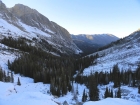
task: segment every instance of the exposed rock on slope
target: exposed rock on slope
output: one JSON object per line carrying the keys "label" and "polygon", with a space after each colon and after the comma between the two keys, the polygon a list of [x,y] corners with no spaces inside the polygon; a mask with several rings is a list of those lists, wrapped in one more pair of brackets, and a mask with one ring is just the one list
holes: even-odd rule
{"label": "exposed rock on slope", "polygon": [[[79,52],[80,50],[73,42],[69,33],[66,29],[51,21],[49,21],[49,19],[41,14],[36,10],[30,8],[21,4],[16,4],[14,7],[10,8],[6,8],[5,4],[0,1],[0,24],[0,35],[3,37],[8,37],[8,36],[16,38],[21,37],[23,37],[28,39],[32,42],[31,43],[47,51],[49,50],[49,52],[58,54],[59,55],[63,54],[72,55]],[[51,50],[49,49],[48,48],[48,47],[52,49]]]}

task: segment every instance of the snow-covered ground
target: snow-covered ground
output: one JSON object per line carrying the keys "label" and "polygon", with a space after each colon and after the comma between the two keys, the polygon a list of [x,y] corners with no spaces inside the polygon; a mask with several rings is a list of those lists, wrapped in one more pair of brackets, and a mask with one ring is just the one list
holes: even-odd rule
{"label": "snow-covered ground", "polygon": [[[115,45],[114,46],[109,48],[102,51],[97,52],[90,55],[96,55],[98,53],[100,57],[96,60],[96,65],[89,66],[89,67],[84,69],[83,71],[84,75],[88,75],[92,72],[96,72],[96,71],[98,72],[103,71],[103,72],[112,70],[113,66],[117,64],[118,64],[118,65],[120,69],[121,70],[125,70],[132,69],[130,70],[135,71],[137,68],[140,62],[140,45],[138,41],[140,40],[140,38],[136,38],[138,39],[133,39],[132,41],[124,42],[123,44]],[[131,37],[133,36],[129,37],[126,39],[131,38],[133,38]]]}
{"label": "snow-covered ground", "polygon": [[[140,104],[140,94],[138,94],[138,88],[136,87],[129,87],[125,85],[123,86],[121,86],[121,97],[122,99],[131,101],[135,102],[139,102]],[[107,88],[111,90],[112,88],[113,92],[113,96],[115,97],[115,94],[118,90],[118,88],[113,88],[114,84],[112,83],[107,84],[109,85],[105,85],[99,86],[101,85],[98,86],[99,90],[100,95],[99,93],[99,95],[101,100],[104,99],[104,95],[106,88],[107,87],[109,87]]]}
{"label": "snow-covered ground", "polygon": [[19,20],[18,19],[17,25],[23,28],[22,31],[19,27],[18,29],[17,27],[13,25],[8,23],[6,20],[2,19],[0,19],[0,34],[4,36],[9,36],[7,35],[11,36],[12,34],[12,37],[19,37],[20,36],[28,38],[26,39],[31,39],[35,37],[36,39],[37,37],[37,35],[41,35],[46,37],[50,37],[52,36],[34,27],[29,26],[23,23]]}
{"label": "snow-covered ground", "polygon": [[126,100],[115,98],[109,98],[105,99],[101,101],[90,101],[83,104],[84,105],[139,105],[140,103],[136,102],[134,102]]}

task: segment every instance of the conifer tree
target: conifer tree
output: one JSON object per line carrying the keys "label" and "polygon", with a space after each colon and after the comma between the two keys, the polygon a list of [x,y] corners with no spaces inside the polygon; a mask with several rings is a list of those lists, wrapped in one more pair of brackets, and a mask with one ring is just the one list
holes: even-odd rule
{"label": "conifer tree", "polygon": [[113,77],[114,87],[116,87],[120,86],[120,76],[119,78],[120,74],[120,71],[118,65],[117,64],[113,66],[113,73],[112,71]]}
{"label": "conifer tree", "polygon": [[109,97],[109,94],[108,87],[106,87],[105,96],[104,94],[105,98]]}
{"label": "conifer tree", "polygon": [[85,102],[86,101],[86,97],[85,90],[84,88],[82,99],[82,102]]}
{"label": "conifer tree", "polygon": [[11,74],[11,83],[14,83],[14,77],[12,71]]}
{"label": "conifer tree", "polygon": [[121,98],[121,90],[119,86],[117,94],[117,98]]}
{"label": "conifer tree", "polygon": [[140,84],[138,87],[138,92],[140,95]]}
{"label": "conifer tree", "polygon": [[99,99],[99,91],[97,87],[97,82],[94,74],[93,76],[92,73],[89,78],[89,96],[91,101],[98,101]]}
{"label": "conifer tree", "polygon": [[11,65],[9,59],[8,62],[8,69],[11,69]]}
{"label": "conifer tree", "polygon": [[18,84],[20,86],[21,85],[19,77],[18,78],[17,86]]}
{"label": "conifer tree", "polygon": [[109,97],[113,98],[113,90],[111,88],[111,96]]}

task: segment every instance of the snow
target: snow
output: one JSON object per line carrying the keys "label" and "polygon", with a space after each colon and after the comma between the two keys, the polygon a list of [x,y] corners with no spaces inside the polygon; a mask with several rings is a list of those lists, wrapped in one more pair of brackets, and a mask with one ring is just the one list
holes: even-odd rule
{"label": "snow", "polygon": [[19,20],[18,20],[16,24],[24,29],[22,30],[13,25],[9,23],[5,20],[1,18],[0,21],[0,34],[6,36],[8,36],[7,32],[8,34],[9,32],[12,36],[13,37],[20,37],[20,36],[24,37],[28,39],[31,39],[35,37],[37,38],[37,35],[39,35],[47,37],[51,37],[52,36],[34,27],[29,26],[23,23]]}
{"label": "snow", "polygon": [[[0,82],[1,89],[0,92],[0,105],[25,105],[25,104],[32,105],[58,105],[53,101],[52,100],[52,96],[42,94],[41,92],[32,92],[32,90],[24,92],[18,91],[20,90],[24,90],[24,91],[26,90],[24,86],[20,87],[21,86],[15,86],[11,83],[4,83]],[[15,87],[16,91],[14,89]],[[17,90],[17,94],[16,92]]]}
{"label": "snow", "polygon": [[117,64],[118,64],[118,65],[120,69],[121,70],[125,70],[132,69],[130,70],[135,71],[137,67],[139,62],[140,62],[140,46],[139,48],[140,44],[135,42],[140,39],[136,39],[138,40],[134,40],[131,42],[125,43],[121,45],[115,46],[96,53],[90,54],[93,55],[94,55],[98,53],[100,57],[96,60],[98,64],[90,66],[89,67],[84,69],[83,73],[85,74],[83,75],[88,75],[92,72],[90,71],[94,72],[98,71],[99,72],[103,71],[103,72],[112,70],[113,66]]}
{"label": "snow", "polygon": [[95,102],[91,101],[87,102],[82,105],[139,105],[140,103],[136,102],[134,102],[126,100],[115,98],[109,98],[99,101],[93,101]]}

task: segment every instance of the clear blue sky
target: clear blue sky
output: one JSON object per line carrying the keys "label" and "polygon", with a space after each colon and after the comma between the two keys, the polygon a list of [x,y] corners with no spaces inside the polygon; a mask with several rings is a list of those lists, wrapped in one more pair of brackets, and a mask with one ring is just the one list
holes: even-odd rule
{"label": "clear blue sky", "polygon": [[6,5],[7,7],[11,7],[18,3],[26,5],[37,10],[44,15],[49,18],[49,20],[53,21],[57,23],[68,30],[71,34],[97,34],[108,33],[113,34],[119,37],[123,37],[128,35],[134,31],[140,28],[140,0],[2,0]]}

